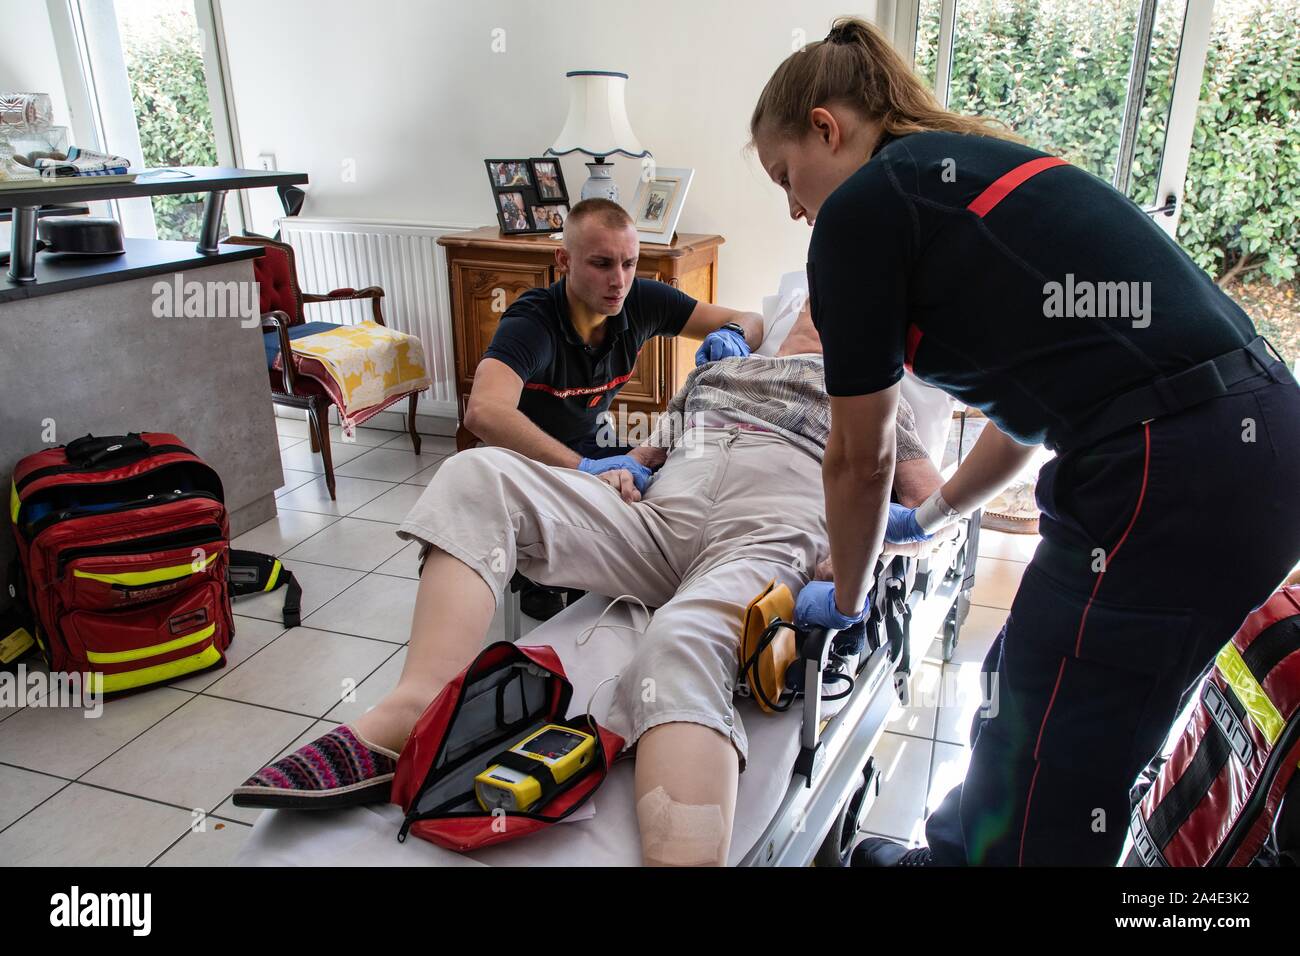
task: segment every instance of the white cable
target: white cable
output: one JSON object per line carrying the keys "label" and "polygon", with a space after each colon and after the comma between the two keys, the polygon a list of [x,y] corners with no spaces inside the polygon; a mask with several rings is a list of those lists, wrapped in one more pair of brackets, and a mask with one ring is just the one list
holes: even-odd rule
{"label": "white cable", "polygon": [[629,599],[636,602],[647,615],[647,622],[638,628],[631,625],[613,624],[604,626],[617,629],[627,629],[643,634],[648,625],[650,614],[647,607],[639,598],[629,594],[622,594],[612,600],[601,613],[593,624],[584,630],[576,642],[576,646],[584,646],[590,638],[594,630],[602,626],[601,622],[611,609],[622,600]]}
{"label": "white cable", "polygon": [[592,715],[592,708],[595,697],[601,688],[606,684],[612,681],[616,681],[620,676],[618,673],[600,682],[593,691],[589,698],[585,713],[588,724],[594,727],[596,724]]}
{"label": "white cable", "polygon": [[[577,646],[584,646],[596,629],[600,627],[605,616],[617,604],[626,598],[636,602],[647,615],[646,622],[639,628],[631,625],[613,624],[604,626],[612,628],[631,630],[643,635],[650,619],[650,613],[643,601],[633,595],[627,594],[622,594],[612,600],[604,609],[593,624],[583,631],[576,643]],[[595,727],[595,722],[591,712],[595,697],[602,687],[609,682],[618,680],[621,675],[615,674],[599,683],[591,694],[586,708],[585,715],[589,725]]]}

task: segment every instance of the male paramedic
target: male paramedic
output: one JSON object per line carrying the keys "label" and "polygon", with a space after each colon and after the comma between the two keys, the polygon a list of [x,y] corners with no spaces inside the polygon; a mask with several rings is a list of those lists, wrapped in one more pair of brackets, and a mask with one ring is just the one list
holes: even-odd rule
{"label": "male paramedic", "polygon": [[[699,301],[669,285],[635,275],[640,247],[632,218],[620,205],[606,199],[588,199],[575,204],[565,224],[563,246],[555,250],[557,265],[564,276],[551,286],[526,291],[507,309],[475,373],[464,425],[487,445],[508,448],[545,464],[576,469],[595,475],[624,468],[633,475],[638,491],[643,491],[652,473],[645,451],[632,451],[613,442],[599,424],[633,369],[642,346],[652,337],[681,335],[704,340],[696,355],[696,364],[747,355],[762,343],[763,317]],[[532,617],[545,620],[563,608],[565,590],[533,587],[521,593],[521,608]]]}

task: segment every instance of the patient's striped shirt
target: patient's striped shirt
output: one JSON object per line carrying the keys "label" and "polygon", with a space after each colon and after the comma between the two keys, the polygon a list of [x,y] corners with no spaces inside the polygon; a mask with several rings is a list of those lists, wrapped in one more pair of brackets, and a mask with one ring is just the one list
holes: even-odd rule
{"label": "patient's striped shirt", "polygon": [[[670,401],[646,444],[670,450],[680,439],[684,430],[695,424],[697,415],[715,422],[718,417],[775,431],[820,461],[823,457],[830,430],[830,402],[824,386],[822,356],[808,354],[783,357],[751,356],[710,362],[693,370]],[[900,394],[896,419],[897,461],[928,457],[919,437],[911,405]]]}

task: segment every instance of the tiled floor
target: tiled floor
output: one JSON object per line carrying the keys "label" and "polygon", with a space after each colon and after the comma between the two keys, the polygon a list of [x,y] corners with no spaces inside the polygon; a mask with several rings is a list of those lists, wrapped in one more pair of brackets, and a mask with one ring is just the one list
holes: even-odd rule
{"label": "tiled floor", "polygon": [[[355,445],[334,437],[338,501],[327,497],[319,457],[311,452],[303,423],[278,418],[285,474],[278,517],[236,539],[233,546],[281,554],[304,585],[303,627],[285,632],[278,621],[283,592],[241,599],[236,605],[238,631],[225,668],[111,703],[97,720],[85,720],[81,711],[38,707],[0,709],[0,865],[220,865],[233,859],[259,813],[233,807],[228,793],[258,768],[368,708],[398,678],[417,586],[414,545],[405,545],[391,533],[454,444],[450,438],[426,436],[417,458],[405,434],[360,428]],[[978,671],[984,652],[997,632],[1034,542],[986,532],[982,537],[975,602],[953,662],[926,661],[915,677],[914,706],[896,713],[879,751],[886,772],[881,794],[867,821],[867,831],[906,839],[918,836],[924,815],[963,774],[970,717],[979,702]],[[491,633],[501,633],[500,611]]]}
{"label": "tiled floor", "polygon": [[981,530],[973,602],[951,662],[943,663],[938,640],[913,676],[911,707],[896,706],[876,753],[882,774],[880,793],[863,823],[863,833],[892,837],[913,844],[924,843],[924,819],[963,778],[970,755],[969,734],[972,718],[987,694],[979,676],[984,657],[1003,624],[1022,572],[1038,541],[1037,536],[1007,534]]}

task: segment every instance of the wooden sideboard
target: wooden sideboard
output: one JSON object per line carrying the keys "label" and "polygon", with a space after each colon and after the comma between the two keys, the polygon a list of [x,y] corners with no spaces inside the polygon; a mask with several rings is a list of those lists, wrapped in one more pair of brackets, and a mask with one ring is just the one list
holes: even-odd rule
{"label": "wooden sideboard", "polygon": [[[555,250],[562,244],[543,235],[511,236],[501,234],[497,227],[488,227],[442,236],[436,241],[446,249],[450,293],[459,416],[462,424],[476,368],[490,342],[504,310],[527,289],[553,284],[562,274],[555,261]],[[694,366],[695,340],[655,338],[645,344],[631,378],[622,388],[612,408],[619,417],[630,411],[645,413],[661,412]],[[702,301],[716,301],[718,248],[725,240],[717,235],[679,234],[672,245],[641,245],[637,276],[663,281]],[[458,447],[466,447],[473,439],[462,425],[458,434]]]}

